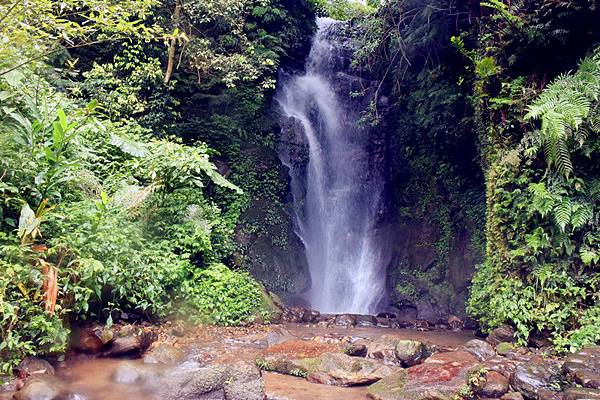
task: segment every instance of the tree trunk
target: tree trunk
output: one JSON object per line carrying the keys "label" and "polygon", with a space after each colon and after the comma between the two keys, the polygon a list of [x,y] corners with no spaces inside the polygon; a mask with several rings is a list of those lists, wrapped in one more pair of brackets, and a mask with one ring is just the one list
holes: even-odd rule
{"label": "tree trunk", "polygon": [[[171,78],[173,72],[175,60],[175,55],[177,43],[177,38],[174,37],[170,40],[168,52],[168,60],[167,67],[164,78],[164,83],[168,84]],[[180,0],[176,0],[175,9],[173,15],[173,25],[177,28],[181,10],[181,5]]]}

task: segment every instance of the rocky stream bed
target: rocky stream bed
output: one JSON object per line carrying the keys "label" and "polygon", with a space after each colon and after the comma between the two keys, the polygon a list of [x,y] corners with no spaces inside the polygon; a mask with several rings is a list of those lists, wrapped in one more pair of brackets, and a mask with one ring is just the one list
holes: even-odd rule
{"label": "rocky stream bed", "polygon": [[180,323],[166,323],[160,326],[144,325],[89,326],[81,328],[74,334],[71,349],[66,356],[51,360],[25,358],[17,370],[17,377],[9,379],[0,389],[0,399],[30,400],[187,399],[218,400],[360,400],[444,400],[465,399],[600,400],[600,348],[590,347],[562,359],[550,357],[546,342],[539,340],[529,348],[515,346],[510,327],[499,328],[485,338],[477,337],[472,330],[464,329],[459,319],[451,317],[447,324],[431,325],[423,321],[398,321],[392,314],[378,317],[349,315],[321,316],[316,312],[297,308],[286,311],[282,323],[233,328],[202,326],[186,326]]}

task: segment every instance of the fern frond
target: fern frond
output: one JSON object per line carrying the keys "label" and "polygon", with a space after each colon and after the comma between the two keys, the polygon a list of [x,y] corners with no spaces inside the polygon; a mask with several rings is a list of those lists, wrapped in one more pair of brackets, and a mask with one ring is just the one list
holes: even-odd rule
{"label": "fern frond", "polygon": [[130,140],[116,135],[111,133],[110,138],[110,144],[118,148],[125,153],[135,157],[143,157],[147,154],[147,150],[143,144],[136,141]]}
{"label": "fern frond", "polygon": [[534,102],[527,107],[526,120],[540,120],[542,129],[536,130],[549,167],[554,167],[563,175],[567,177],[572,174],[574,169],[571,158],[572,145],[577,149],[582,148],[590,138],[589,131],[595,131],[600,128],[600,119],[597,115],[598,100],[600,99],[600,47],[592,57],[588,57],[581,62],[577,72],[561,75],[548,85]]}
{"label": "fern frond", "polygon": [[564,232],[567,225],[571,222],[572,206],[571,202],[569,198],[564,198],[561,203],[556,206],[554,210],[554,214],[555,220],[561,231]]}
{"label": "fern frond", "polygon": [[580,228],[592,221],[593,217],[593,208],[589,204],[575,203],[572,207],[571,224],[573,230]]}

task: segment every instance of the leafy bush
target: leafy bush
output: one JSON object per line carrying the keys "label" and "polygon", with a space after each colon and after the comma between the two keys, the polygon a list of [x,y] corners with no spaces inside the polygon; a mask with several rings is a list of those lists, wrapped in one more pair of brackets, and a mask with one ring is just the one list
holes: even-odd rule
{"label": "leafy bush", "polygon": [[262,291],[258,283],[245,272],[233,271],[222,264],[214,264],[206,269],[195,271],[192,278],[184,283],[183,295],[188,307],[192,308],[199,317],[193,318],[202,322],[216,323],[226,325],[235,325],[253,321],[258,313],[262,311],[263,301]]}
{"label": "leafy bush", "polygon": [[550,335],[558,351],[575,350],[584,345],[598,340],[597,317],[599,279],[597,275],[599,238],[597,169],[593,160],[598,157],[597,135],[600,131],[596,115],[600,96],[598,50],[583,62],[578,72],[560,77],[546,88],[529,109],[528,118],[541,118],[540,129],[527,133],[515,148],[498,152],[499,156],[489,167],[487,177],[487,261],[479,267],[474,278],[468,311],[489,329],[509,322],[516,327],[519,339],[524,344],[532,333]]}
{"label": "leafy bush", "polygon": [[62,287],[63,295],[68,307],[78,316],[99,316],[113,310],[138,313],[142,315],[163,316],[170,310],[172,291],[180,285],[189,264],[186,254],[177,255],[173,253],[171,244],[167,241],[152,240],[145,237],[140,224],[130,220],[118,210],[102,207],[88,203],[73,203],[56,211],[61,213],[52,217],[49,222],[49,260],[59,267],[69,278]]}
{"label": "leafy bush", "polygon": [[67,342],[69,331],[65,326],[61,318],[67,311],[59,307],[54,315],[44,312],[44,301],[42,288],[44,280],[43,273],[39,265],[32,266],[23,255],[18,245],[2,244],[0,248],[0,310],[0,374],[10,372],[11,368],[26,356],[62,351]]}

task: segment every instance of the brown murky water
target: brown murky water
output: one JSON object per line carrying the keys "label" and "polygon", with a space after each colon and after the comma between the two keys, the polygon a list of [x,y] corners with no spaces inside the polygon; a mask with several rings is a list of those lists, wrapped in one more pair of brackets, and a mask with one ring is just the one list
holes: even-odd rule
{"label": "brown murky water", "polygon": [[[276,348],[289,346],[288,351],[293,352],[299,345],[320,342],[325,347],[340,340],[372,340],[384,335],[391,335],[409,339],[416,339],[449,349],[458,347],[474,337],[472,332],[426,331],[377,328],[361,328],[321,327],[298,324],[286,324],[278,326],[239,328],[195,327],[189,330],[184,337],[175,339],[175,345],[184,349],[188,355],[187,359],[204,364],[227,363],[244,360],[253,362],[257,356]],[[166,366],[144,364],[142,360],[133,360],[90,358],[69,360],[68,366],[58,369],[57,373],[71,391],[82,395],[89,400],[113,400],[117,399],[138,400],[152,400],[157,398],[148,389],[140,385],[116,383],[113,378],[116,370],[125,363],[144,369],[152,369],[159,371],[170,367]],[[304,379],[271,373],[265,373],[266,392],[269,400],[358,400],[366,399],[366,387],[343,388],[310,383]],[[267,341],[267,336],[275,332],[279,338],[277,346]]]}

